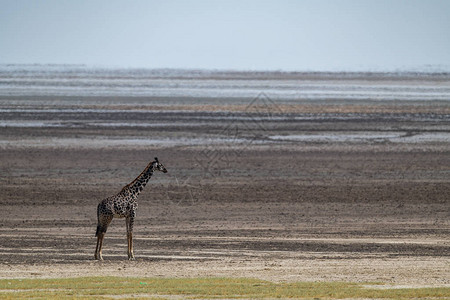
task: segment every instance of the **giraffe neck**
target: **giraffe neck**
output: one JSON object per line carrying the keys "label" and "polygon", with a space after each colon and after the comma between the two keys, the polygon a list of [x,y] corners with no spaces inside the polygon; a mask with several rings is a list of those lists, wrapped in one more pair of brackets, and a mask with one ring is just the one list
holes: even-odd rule
{"label": "giraffe neck", "polygon": [[129,184],[125,186],[121,191],[130,194],[135,197],[137,197],[142,190],[150,179],[153,174],[153,162],[151,162],[141,173],[140,175]]}

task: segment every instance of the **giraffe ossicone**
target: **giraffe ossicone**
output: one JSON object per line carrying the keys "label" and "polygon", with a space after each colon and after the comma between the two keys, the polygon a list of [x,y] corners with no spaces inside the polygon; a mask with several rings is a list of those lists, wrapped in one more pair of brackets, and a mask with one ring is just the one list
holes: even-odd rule
{"label": "giraffe ossicone", "polygon": [[138,205],[136,201],[139,194],[152,176],[154,171],[160,171],[167,174],[167,170],[162,163],[161,164],[156,156],[155,160],[149,163],[139,176],[134,179],[131,183],[123,187],[119,193],[113,196],[104,199],[98,204],[97,211],[97,217],[98,221],[96,233],[97,243],[95,253],[95,260],[103,260],[102,251],[103,240],[108,227],[108,226],[114,217],[121,218],[125,218],[126,222],[128,249],[128,260],[134,260],[133,244],[132,237],[134,221]]}

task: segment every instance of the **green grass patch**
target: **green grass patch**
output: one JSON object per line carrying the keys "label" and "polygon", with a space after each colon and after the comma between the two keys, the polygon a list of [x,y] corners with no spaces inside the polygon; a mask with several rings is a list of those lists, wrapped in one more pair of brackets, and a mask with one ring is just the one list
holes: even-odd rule
{"label": "green grass patch", "polygon": [[161,299],[180,296],[184,299],[206,298],[210,299],[233,298],[282,298],[315,299],[372,298],[399,299],[415,299],[419,298],[450,299],[450,288],[418,288],[386,289],[366,288],[363,284],[335,282],[315,282],[275,283],[256,279],[238,278],[138,278],[116,277],[87,277],[83,278],[41,279],[6,279],[0,280],[0,299],[61,299],[68,298],[87,299],[112,298],[119,295],[123,296]]}

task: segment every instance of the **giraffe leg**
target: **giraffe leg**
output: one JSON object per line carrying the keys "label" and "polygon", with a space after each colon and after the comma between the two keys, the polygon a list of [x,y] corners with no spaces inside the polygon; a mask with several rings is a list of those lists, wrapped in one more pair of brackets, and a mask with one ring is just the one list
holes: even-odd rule
{"label": "giraffe leg", "polygon": [[95,254],[95,259],[98,260],[103,260],[102,255],[102,246],[105,233],[99,233],[97,237],[97,244]]}
{"label": "giraffe leg", "polygon": [[128,253],[128,259],[131,260],[135,260],[133,249],[132,230],[133,232],[134,217],[132,216],[126,218],[127,235]]}
{"label": "giraffe leg", "polygon": [[131,233],[127,233],[128,247],[128,259],[131,260],[135,260],[134,254],[133,252],[133,248],[132,233],[130,232]]}
{"label": "giraffe leg", "polygon": [[113,217],[108,215],[109,216],[100,215],[98,218],[97,232],[96,233],[97,239],[97,243],[94,257],[95,257],[96,260],[103,260],[102,255],[102,247],[105,234],[108,226],[112,220]]}

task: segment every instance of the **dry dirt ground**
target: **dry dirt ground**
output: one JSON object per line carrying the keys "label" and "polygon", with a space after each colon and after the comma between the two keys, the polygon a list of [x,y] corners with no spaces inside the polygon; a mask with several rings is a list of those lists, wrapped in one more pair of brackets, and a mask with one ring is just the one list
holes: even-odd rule
{"label": "dry dirt ground", "polygon": [[[167,277],[210,276],[253,277],[276,281],[337,281],[382,282],[398,285],[423,286],[450,286],[450,220],[449,216],[450,174],[450,147],[447,141],[393,142],[386,139],[341,141],[267,141],[268,128],[240,126],[244,137],[258,137],[250,142],[201,142],[180,144],[160,143],[154,146],[138,143],[146,136],[171,139],[185,136],[190,139],[231,135],[226,123],[209,122],[203,125],[196,126],[174,125],[138,128],[120,125],[108,126],[28,127],[5,127],[1,128],[0,195],[0,278],[96,276],[162,276]],[[102,198],[112,195],[134,179],[154,156],[158,156],[170,173],[156,173],[140,196],[134,237],[136,261],[126,261],[125,221],[114,219],[105,238],[103,262],[94,261],[96,206]],[[358,119],[333,120],[273,121],[270,135],[333,133],[345,133],[349,130],[404,132],[409,136],[425,131],[448,133],[448,115],[427,121],[408,121],[410,116],[381,118],[377,115],[366,123]],[[187,120],[189,115],[178,110],[163,118]]]}

